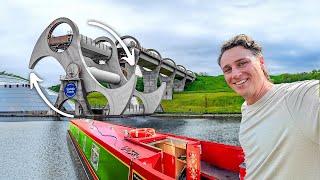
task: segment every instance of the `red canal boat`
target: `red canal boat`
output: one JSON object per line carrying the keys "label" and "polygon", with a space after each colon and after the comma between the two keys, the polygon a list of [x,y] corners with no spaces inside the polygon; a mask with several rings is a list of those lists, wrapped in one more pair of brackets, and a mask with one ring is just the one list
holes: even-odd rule
{"label": "red canal boat", "polygon": [[205,141],[171,134],[157,133],[154,129],[148,128],[137,129],[129,127],[112,124],[104,122],[86,119],[73,119],[70,123],[68,132],[81,160],[91,179],[128,179],[136,180],[179,179],[243,179],[246,170],[240,166],[245,158],[240,147]]}

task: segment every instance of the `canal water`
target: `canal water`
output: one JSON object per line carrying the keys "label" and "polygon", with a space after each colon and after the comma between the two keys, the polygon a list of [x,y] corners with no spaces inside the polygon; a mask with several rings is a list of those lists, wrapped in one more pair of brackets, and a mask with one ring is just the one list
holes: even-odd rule
{"label": "canal water", "polygon": [[[0,179],[82,179],[83,173],[78,162],[74,162],[74,156],[70,152],[67,139],[68,118],[49,118],[27,117],[0,117]],[[110,118],[103,121],[135,127],[150,127],[155,129],[159,132],[169,133],[191,137],[206,140],[220,142],[233,145],[239,145],[238,137],[239,125],[240,121],[234,120],[189,119],[145,117],[131,117],[127,118]]]}

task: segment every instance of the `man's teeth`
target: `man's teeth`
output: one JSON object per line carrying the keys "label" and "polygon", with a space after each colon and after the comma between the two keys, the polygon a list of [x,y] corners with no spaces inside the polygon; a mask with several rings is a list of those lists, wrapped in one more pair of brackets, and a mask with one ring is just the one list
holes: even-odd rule
{"label": "man's teeth", "polygon": [[246,79],[244,80],[242,80],[235,83],[237,85],[239,85],[244,83],[248,80]]}

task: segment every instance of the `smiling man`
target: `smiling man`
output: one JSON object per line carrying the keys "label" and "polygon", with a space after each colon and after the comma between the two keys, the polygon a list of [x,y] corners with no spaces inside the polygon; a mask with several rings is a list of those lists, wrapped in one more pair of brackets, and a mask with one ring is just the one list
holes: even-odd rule
{"label": "smiling man", "polygon": [[307,180],[320,179],[320,113],[319,80],[311,80],[292,83],[278,84],[274,84],[271,82],[266,68],[261,46],[248,36],[241,33],[223,44],[220,55],[218,59],[218,63],[223,71],[226,82],[233,90],[245,99],[245,101],[241,108],[242,114],[239,136],[240,143],[245,153],[246,173],[245,179],[279,179],[283,180],[290,179],[302,179]]}

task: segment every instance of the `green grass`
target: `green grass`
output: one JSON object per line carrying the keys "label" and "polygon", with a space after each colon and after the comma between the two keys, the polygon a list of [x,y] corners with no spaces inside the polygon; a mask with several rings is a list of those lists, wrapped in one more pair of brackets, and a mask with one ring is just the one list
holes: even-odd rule
{"label": "green grass", "polygon": [[232,89],[228,87],[223,75],[218,75],[220,76],[197,76],[196,80],[193,82],[189,84],[186,84],[185,91],[186,92],[196,91],[199,92],[232,92]]}
{"label": "green grass", "polygon": [[59,92],[60,88],[60,84],[56,85],[55,85],[48,88],[49,89],[55,92]]}
{"label": "green grass", "polygon": [[7,73],[6,71],[2,71],[1,70],[0,75],[4,75],[13,77],[28,81],[29,81],[29,80],[25,78],[11,73]]}
{"label": "green grass", "polygon": [[162,100],[162,106],[165,112],[170,113],[185,113],[183,112],[192,113],[201,113],[199,114],[208,113],[240,113],[240,109],[241,105],[244,101],[242,97],[239,96],[233,92],[205,92],[207,93],[199,92],[184,92],[182,93],[175,93],[172,100]]}
{"label": "green grass", "polygon": [[107,101],[106,97],[102,94],[98,92],[92,92],[90,93],[89,93],[87,97],[88,99],[89,104],[92,106],[98,106],[102,107],[106,105]]}
{"label": "green grass", "polygon": [[314,70],[310,72],[306,72],[294,74],[289,74],[287,73],[279,75],[273,76],[271,76],[271,80],[276,84],[283,83],[287,83],[299,81],[305,80],[318,79],[320,80],[320,69],[318,70]]}
{"label": "green grass", "polygon": [[144,90],[144,86],[143,79],[142,77],[138,77],[137,80],[136,86],[136,90],[140,91],[141,92],[145,91]]}
{"label": "green grass", "polygon": [[[190,84],[186,84],[185,91],[186,92],[216,92],[232,92],[234,91],[230,88],[229,88],[225,80],[223,75],[218,75],[220,76],[197,76],[196,80]],[[283,83],[287,83],[305,80],[318,79],[320,79],[320,69],[318,70],[314,70],[310,72],[297,73],[293,74],[288,74],[288,73],[277,75],[271,75],[271,81],[275,83],[276,84]]]}

